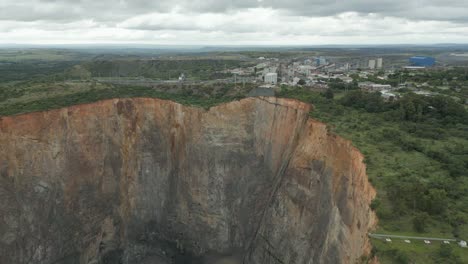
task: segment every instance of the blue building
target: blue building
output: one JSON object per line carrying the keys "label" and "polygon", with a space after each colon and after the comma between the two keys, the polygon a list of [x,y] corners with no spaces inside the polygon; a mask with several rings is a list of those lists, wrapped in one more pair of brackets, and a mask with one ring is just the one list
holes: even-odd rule
{"label": "blue building", "polygon": [[325,58],[321,56],[321,57],[316,58],[316,65],[319,66],[323,65],[327,65],[327,62],[326,58]]}
{"label": "blue building", "polygon": [[411,66],[428,67],[434,66],[436,61],[435,58],[431,57],[419,56],[414,56],[409,59],[409,62]]}

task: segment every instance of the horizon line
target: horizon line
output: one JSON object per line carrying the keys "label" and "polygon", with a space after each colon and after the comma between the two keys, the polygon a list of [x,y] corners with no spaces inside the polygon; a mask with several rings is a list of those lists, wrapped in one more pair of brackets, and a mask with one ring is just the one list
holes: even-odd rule
{"label": "horizon line", "polygon": [[133,46],[148,47],[193,47],[191,48],[198,47],[202,48],[205,47],[297,47],[304,48],[308,47],[343,46],[366,47],[393,46],[451,46],[449,45],[455,46],[468,45],[468,43],[459,43],[455,42],[451,43],[385,43],[375,44],[371,43],[349,44],[167,44],[145,43],[94,43],[90,42],[88,43],[57,43],[53,44],[49,43],[0,43],[0,47],[28,46],[35,47],[33,46],[40,47],[67,46],[122,46],[129,47]]}

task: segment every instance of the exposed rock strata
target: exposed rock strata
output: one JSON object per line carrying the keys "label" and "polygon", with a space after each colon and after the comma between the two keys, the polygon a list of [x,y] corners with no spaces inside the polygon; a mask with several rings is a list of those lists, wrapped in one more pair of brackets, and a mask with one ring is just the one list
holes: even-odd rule
{"label": "exposed rock strata", "polygon": [[[181,259],[180,251],[193,259],[220,254],[232,254],[248,263],[352,263],[362,255],[369,253],[368,229],[374,224],[374,216],[368,207],[375,193],[368,182],[362,155],[347,141],[328,133],[326,125],[308,118],[309,105],[294,100],[270,98],[246,99],[213,107],[209,111],[156,99],[137,98],[109,100],[44,112],[0,118],[0,263],[142,263],[165,263],[171,259]],[[149,255],[154,262],[143,262]]]}

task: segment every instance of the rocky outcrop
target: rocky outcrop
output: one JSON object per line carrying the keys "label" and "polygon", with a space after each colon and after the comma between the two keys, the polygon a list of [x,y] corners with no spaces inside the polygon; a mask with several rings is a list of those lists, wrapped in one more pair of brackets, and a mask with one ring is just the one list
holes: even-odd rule
{"label": "rocky outcrop", "polygon": [[325,124],[309,119],[310,106],[295,100],[271,98],[251,98],[225,104],[205,110],[158,99],[136,98],[108,100],[56,110],[0,118],[0,263],[177,263],[190,259],[193,263],[214,261],[225,256],[232,260],[247,263],[353,263],[370,249],[366,233],[374,225],[374,216],[368,205],[376,193],[368,182],[363,157],[349,142],[329,133]]}

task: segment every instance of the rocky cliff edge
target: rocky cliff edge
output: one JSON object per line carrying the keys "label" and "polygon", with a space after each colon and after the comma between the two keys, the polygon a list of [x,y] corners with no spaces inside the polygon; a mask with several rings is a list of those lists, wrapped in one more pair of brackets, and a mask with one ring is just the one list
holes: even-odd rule
{"label": "rocky cliff edge", "polygon": [[224,104],[206,110],[157,99],[141,98],[108,100],[56,110],[0,118],[0,254],[0,263],[40,263],[143,263],[145,258],[156,257],[164,263],[174,262],[181,256],[203,259],[206,255],[231,254],[246,263],[353,263],[362,256],[371,253],[367,233],[375,223],[375,216],[368,206],[376,194],[367,178],[363,155],[347,141],[329,132],[326,125],[309,118],[310,105],[294,100],[266,97],[245,99]]}

